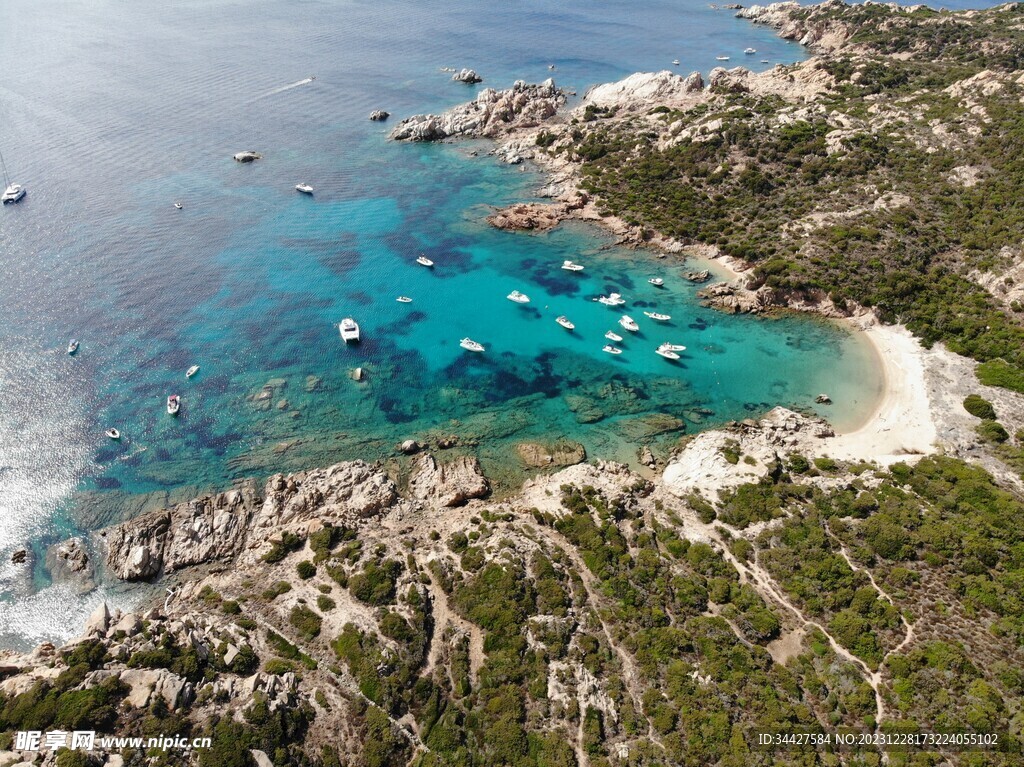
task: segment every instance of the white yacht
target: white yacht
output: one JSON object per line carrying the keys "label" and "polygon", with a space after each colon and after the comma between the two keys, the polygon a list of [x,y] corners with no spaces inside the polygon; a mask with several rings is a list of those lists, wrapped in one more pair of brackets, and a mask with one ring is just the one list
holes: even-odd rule
{"label": "white yacht", "polygon": [[561,269],[574,272],[578,272],[584,270],[584,266],[573,262],[570,260],[565,260],[562,265]]}
{"label": "white yacht", "polygon": [[608,296],[601,296],[596,300],[604,305],[613,307],[616,306],[623,305],[627,302],[617,293],[612,293]]}
{"label": "white yacht", "polygon": [[76,353],[79,347],[79,341],[76,339],[71,339],[67,347],[67,354],[72,355]]}
{"label": "white yacht", "polygon": [[744,54],[748,55],[752,55],[757,53],[757,50],[751,47],[747,47],[749,48],[744,49]]}
{"label": "white yacht", "polygon": [[662,287],[664,284],[664,279],[657,277],[648,279],[649,284],[658,287]]}
{"label": "white yacht", "polygon": [[121,436],[120,432],[116,428],[111,428],[105,431],[105,435],[112,440],[120,440]]}
{"label": "white yacht", "polygon": [[530,298],[526,295],[517,290],[515,290],[508,294],[507,299],[516,303],[522,304],[526,304],[530,302]]}
{"label": "white yacht", "polygon": [[555,320],[559,325],[568,330],[571,331],[575,329],[575,325],[565,316],[559,316]]}
{"label": "white yacht", "polygon": [[767,64],[771,63],[770,60],[766,59],[763,59],[759,61],[763,64]]}
{"label": "white yacht", "polygon": [[609,344],[604,346],[602,350],[603,351],[610,354],[617,355],[622,354],[622,350],[614,346]]}
{"label": "white yacht", "polygon": [[485,351],[485,347],[481,344],[467,337],[460,340],[460,346],[466,350],[479,353]]}
{"label": "white yacht", "polygon": [[675,66],[679,66],[680,64],[680,60],[678,59],[674,59],[671,63]]}
{"label": "white yacht", "polygon": [[173,415],[177,415],[180,410],[180,399],[179,395],[172,395],[167,398],[166,406],[168,414]]}
{"label": "white yacht", "polygon": [[295,189],[299,192],[304,194],[311,195],[315,192],[312,186],[304,183],[301,183],[296,185]]}
{"label": "white yacht", "polygon": [[2,167],[5,189],[0,199],[3,204],[14,203],[19,201],[25,196],[26,190],[24,186],[15,183],[11,183],[7,171],[6,166],[0,154],[0,167]]}
{"label": "white yacht", "polygon": [[434,262],[422,254],[416,259],[416,263],[426,267],[434,267]]}
{"label": "white yacht", "polygon": [[651,319],[658,321],[663,322],[671,320],[671,316],[666,314],[662,314],[655,312],[650,312],[644,311],[644,315]]}
{"label": "white yacht", "polygon": [[182,210],[184,205],[180,202],[175,201],[174,206],[177,210]]}
{"label": "white yacht", "polygon": [[192,365],[186,372],[186,378],[188,379],[192,378],[195,374],[199,372],[200,366],[196,365]]}
{"label": "white yacht", "polygon": [[623,315],[623,317],[619,321],[620,326],[621,326],[628,331],[633,332],[639,332],[639,327],[633,319],[627,315]]}
{"label": "white yacht", "polygon": [[667,344],[663,344],[654,351],[659,355],[667,359],[675,361],[680,359],[680,355],[669,347]]}
{"label": "white yacht", "polygon": [[620,342],[624,339],[621,336],[610,330],[604,334],[604,337],[614,342]]}
{"label": "white yacht", "polygon": [[405,296],[400,296],[396,298],[396,301],[402,303],[411,303],[413,299],[409,297]]}
{"label": "white yacht", "polygon": [[360,330],[358,325],[353,318],[344,318],[338,327],[341,338],[347,343],[360,341]]}
{"label": "white yacht", "polygon": [[716,60],[719,61],[726,61],[730,60],[730,56],[716,56]]}

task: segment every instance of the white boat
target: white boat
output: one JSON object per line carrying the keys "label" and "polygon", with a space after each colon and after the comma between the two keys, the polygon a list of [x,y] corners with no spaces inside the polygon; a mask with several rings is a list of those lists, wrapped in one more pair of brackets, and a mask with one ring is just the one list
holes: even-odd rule
{"label": "white boat", "polygon": [[183,204],[180,202],[174,202],[174,207],[179,210],[183,209]]}
{"label": "white boat", "polygon": [[721,61],[726,61],[730,60],[730,56],[716,56],[716,60]]}
{"label": "white boat", "polygon": [[558,316],[555,321],[561,326],[566,329],[571,331],[575,329],[575,325],[569,320],[564,316]]}
{"label": "white boat", "polygon": [[598,302],[608,306],[616,306],[623,305],[627,302],[617,293],[611,293],[608,297],[602,296],[597,299]]}
{"label": "white boat", "polygon": [[664,344],[655,349],[655,353],[667,359],[675,361],[680,359],[680,355],[667,346],[668,345]]}
{"label": "white boat", "polygon": [[576,264],[570,260],[565,260],[560,268],[564,270],[576,272],[584,270],[584,265]]}
{"label": "white boat", "polygon": [[180,410],[180,397],[177,395],[172,395],[167,398],[166,406],[168,414],[173,415],[177,415]]}
{"label": "white boat", "polygon": [[680,65],[680,60],[678,59],[674,59],[672,62],[673,65],[678,66]]}
{"label": "white boat", "polygon": [[186,372],[186,378],[189,379],[195,375],[201,368],[197,365],[192,365]]}
{"label": "white boat", "polygon": [[687,347],[685,345],[681,345],[668,343],[665,343],[660,346],[671,350],[677,352],[685,351]]}
{"label": "white boat", "polygon": [[644,315],[651,319],[662,322],[671,320],[671,315],[662,314],[655,312],[650,312],[644,311]]}
{"label": "white boat", "polygon": [[604,334],[605,338],[615,342],[620,342],[624,339],[613,331],[609,331]]}
{"label": "white boat", "polygon": [[2,167],[5,189],[0,199],[3,204],[14,203],[18,202],[25,196],[26,190],[24,186],[15,183],[11,183],[2,155],[0,155],[0,167]]}
{"label": "white boat", "polygon": [[766,59],[763,59],[759,61],[763,64],[767,64],[771,63],[770,60]]}
{"label": "white boat", "polygon": [[460,346],[466,350],[479,353],[485,351],[485,347],[481,344],[467,337],[460,340]]}
{"label": "white boat", "polygon": [[71,339],[67,347],[67,354],[71,355],[75,354],[79,347],[79,341],[76,339]]}
{"label": "white boat", "polygon": [[423,255],[421,255],[416,259],[416,263],[426,267],[434,267],[434,262]]}
{"label": "white boat", "polygon": [[614,346],[609,344],[604,346],[602,350],[607,353],[617,355],[622,354],[622,350]]}
{"label": "white boat", "polygon": [[296,185],[295,189],[299,192],[304,194],[311,195],[314,193],[313,187],[305,183],[301,183]]}
{"label": "white boat", "polygon": [[351,318],[344,318],[339,325],[339,332],[342,339],[347,343],[360,341],[360,330],[358,324]]}
{"label": "white boat", "polygon": [[105,431],[105,435],[112,440],[120,440],[121,436],[120,432],[115,428],[111,428]]}
{"label": "white boat", "polygon": [[623,315],[623,317],[619,321],[620,326],[621,326],[628,331],[633,332],[639,332],[639,327],[633,319],[627,315]]}
{"label": "white boat", "polygon": [[664,280],[661,278],[656,277],[648,279],[648,282],[652,285],[659,287],[662,287],[664,284]]}
{"label": "white boat", "polygon": [[757,53],[757,50],[751,47],[747,47],[749,48],[744,49],[744,54],[748,55],[752,55]]}
{"label": "white boat", "polygon": [[513,290],[507,297],[508,300],[521,304],[526,304],[530,302],[530,298],[526,295],[517,290]]}
{"label": "white boat", "polygon": [[396,298],[396,301],[402,303],[411,303],[413,299],[409,297],[405,296],[400,296]]}

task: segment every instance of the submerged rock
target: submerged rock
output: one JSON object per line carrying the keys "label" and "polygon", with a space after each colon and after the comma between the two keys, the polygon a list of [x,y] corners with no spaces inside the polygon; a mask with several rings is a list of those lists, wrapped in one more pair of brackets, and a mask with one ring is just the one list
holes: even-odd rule
{"label": "submerged rock", "polygon": [[93,578],[93,568],[82,538],[77,537],[52,545],[48,548],[45,557],[45,564],[54,582],[69,584],[81,594],[90,591],[97,586]]}
{"label": "submerged rock", "polygon": [[521,460],[529,466],[538,468],[549,467],[561,467],[577,464],[586,460],[586,451],[583,445],[577,442],[566,440],[560,440],[551,446],[535,442],[526,442],[520,443],[515,447]]}

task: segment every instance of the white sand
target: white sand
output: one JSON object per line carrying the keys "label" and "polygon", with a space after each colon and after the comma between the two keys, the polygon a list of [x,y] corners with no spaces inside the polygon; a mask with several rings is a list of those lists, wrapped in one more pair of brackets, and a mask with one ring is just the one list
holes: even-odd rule
{"label": "white sand", "polygon": [[872,324],[863,331],[880,358],[884,377],[884,391],[877,408],[865,423],[856,429],[821,441],[820,454],[844,460],[873,460],[885,465],[905,460],[911,455],[918,455],[935,451],[937,432],[925,378],[925,350],[905,327]]}

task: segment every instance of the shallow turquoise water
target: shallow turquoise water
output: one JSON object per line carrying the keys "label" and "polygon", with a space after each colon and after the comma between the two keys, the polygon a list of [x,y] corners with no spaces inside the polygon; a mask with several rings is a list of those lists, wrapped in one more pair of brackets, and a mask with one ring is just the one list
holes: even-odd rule
{"label": "shallow turquoise water", "polygon": [[[0,415],[0,563],[27,540],[38,549],[139,494],[223,487],[234,479],[350,458],[389,456],[400,439],[458,433],[497,476],[516,468],[516,442],[563,437],[583,442],[592,456],[633,460],[638,442],[667,447],[686,429],[759,414],[775,404],[806,406],[823,390],[838,403],[827,415],[852,422],[870,410],[880,384],[869,350],[857,339],[816,319],[727,317],[700,307],[679,263],[616,248],[600,230],[572,225],[541,236],[495,231],[482,220],[492,207],[531,198],[543,179],[528,169],[500,166],[479,145],[409,146],[387,143],[386,128],[365,119],[378,106],[400,116],[459,103],[477,90],[450,82],[439,66],[474,66],[495,87],[554,75],[560,84],[576,90],[682,59],[681,72],[710,69],[724,52],[735,64],[798,59],[799,48],[699,2],[584,2],[499,4],[388,2],[171,2],[152,7],[70,0],[0,9],[0,43],[21,65],[0,81],[0,149],[30,196],[0,214]],[[59,635],[91,602],[46,588],[34,597],[0,604],[0,642]],[[623,294],[642,330],[616,359],[600,351],[620,314],[590,300],[612,289]],[[357,347],[342,345],[335,325],[344,315],[358,318],[365,338]],[[664,340],[688,345],[683,361],[673,365],[652,352]],[[243,167],[229,156],[246,147],[261,150],[266,159]],[[163,411],[167,394],[181,394],[184,412],[174,420]],[[457,341],[467,334],[488,347],[482,356],[461,351]],[[14,594],[17,573],[0,565],[0,589]],[[566,257],[587,264],[581,275],[557,269]],[[644,308],[673,315],[664,327],[643,317]],[[532,296],[526,308],[504,299],[515,288]],[[432,271],[411,263],[421,251],[438,263]],[[316,186],[313,199],[294,193],[299,180]],[[577,324],[571,335],[553,322],[561,313]],[[63,353],[70,336],[82,340],[75,358]],[[123,431],[120,444],[102,436],[111,424]],[[368,371],[365,383],[348,377],[357,365]],[[655,273],[666,280],[663,290],[646,284]],[[194,363],[202,370],[188,382],[183,372]],[[315,72],[315,82],[287,88]],[[269,382],[270,400],[255,399]]]}

